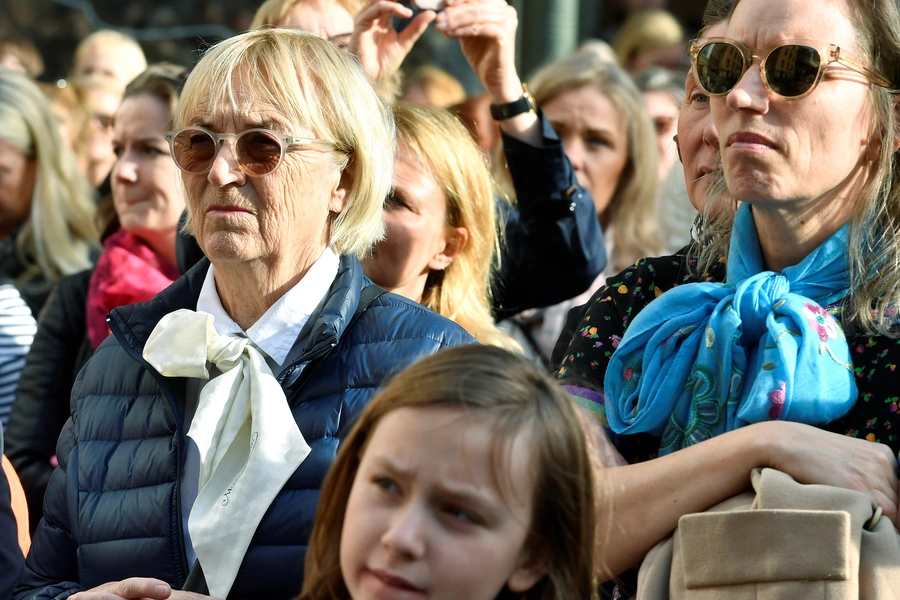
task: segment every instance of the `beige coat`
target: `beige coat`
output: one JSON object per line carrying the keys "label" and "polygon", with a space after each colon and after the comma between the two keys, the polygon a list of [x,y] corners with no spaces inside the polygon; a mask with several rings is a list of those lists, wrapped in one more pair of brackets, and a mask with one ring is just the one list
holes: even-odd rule
{"label": "beige coat", "polygon": [[752,474],[753,490],[730,499],[704,512],[682,516],[675,533],[648,552],[639,573],[637,600],[878,600],[900,598],[900,535],[888,518],[881,518],[881,510],[868,495],[831,486],[799,484],[786,474],[772,469],[755,469]]}

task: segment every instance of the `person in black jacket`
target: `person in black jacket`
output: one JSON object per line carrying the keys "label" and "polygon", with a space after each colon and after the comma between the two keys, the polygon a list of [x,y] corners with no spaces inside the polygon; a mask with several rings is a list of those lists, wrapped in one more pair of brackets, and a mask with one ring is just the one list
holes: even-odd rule
{"label": "person in black jacket", "polygon": [[168,140],[186,192],[190,230],[208,257],[149,302],[117,308],[108,315],[111,333],[78,375],[71,397],[71,415],[56,446],[59,465],[48,484],[43,519],[37,529],[16,598],[58,598],[77,593],[79,598],[184,598],[199,594],[225,598],[291,598],[301,589],[295,574],[303,562],[321,483],[349,426],[387,376],[442,348],[474,341],[461,327],[415,303],[376,288],[364,277],[359,260],[382,234],[381,205],[390,187],[395,140],[390,114],[355,61],[318,36],[284,29],[257,29],[212,46],[187,78]]}

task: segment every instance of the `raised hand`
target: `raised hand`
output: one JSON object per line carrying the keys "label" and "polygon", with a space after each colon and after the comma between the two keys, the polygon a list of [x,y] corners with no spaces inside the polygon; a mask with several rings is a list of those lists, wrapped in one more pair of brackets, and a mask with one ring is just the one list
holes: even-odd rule
{"label": "raised hand", "polygon": [[436,28],[448,37],[459,39],[464,54],[494,102],[500,104],[514,101],[522,96],[522,87],[515,65],[515,39],[518,22],[516,10],[504,0],[448,0],[446,8],[436,15]]}
{"label": "raised hand", "polygon": [[434,11],[424,11],[419,14],[399,33],[393,26],[392,21],[393,17],[406,18],[412,17],[413,11],[399,3],[391,0],[379,0],[364,9],[356,16],[354,28],[351,38],[351,47],[358,55],[365,71],[373,80],[383,81],[393,76],[415,43],[435,18]]}

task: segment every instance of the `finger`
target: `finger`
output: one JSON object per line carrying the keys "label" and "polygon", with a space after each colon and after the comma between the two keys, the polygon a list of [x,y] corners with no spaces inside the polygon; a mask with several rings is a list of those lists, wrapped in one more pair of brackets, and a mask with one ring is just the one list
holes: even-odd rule
{"label": "finger", "polygon": [[368,28],[376,21],[385,17],[391,18],[395,16],[406,19],[412,16],[413,12],[410,8],[406,7],[399,3],[389,0],[379,0],[366,8],[357,15],[355,19],[357,28]]}
{"label": "finger", "polygon": [[424,11],[415,17],[398,35],[398,40],[405,49],[411,48],[414,44],[423,34],[427,29],[428,25],[435,19],[436,15],[433,11]]}
{"label": "finger", "polygon": [[507,0],[445,0],[445,7],[467,5],[479,5],[488,6],[492,5],[497,6],[504,6],[508,5]]}
{"label": "finger", "polygon": [[499,23],[507,23],[516,19],[517,14],[514,8],[504,2],[502,5],[466,4],[446,8],[439,14],[438,19],[439,25],[442,21],[450,29],[476,24]]}
{"label": "finger", "polygon": [[517,27],[517,21],[514,15],[514,8],[512,14],[505,10],[501,9],[497,11],[484,12],[477,14],[451,15],[439,14],[436,21],[436,29],[451,38],[472,37],[495,37],[502,38],[511,36]]}
{"label": "finger", "polygon": [[124,598],[149,598],[159,600],[166,600],[171,593],[171,586],[165,582],[161,580],[153,578],[141,578],[135,577],[123,580],[111,586],[107,591]]}
{"label": "finger", "polygon": [[884,516],[894,522],[896,522],[898,517],[898,507],[895,493],[893,500],[879,490],[868,493],[873,498],[875,502],[882,510]]}

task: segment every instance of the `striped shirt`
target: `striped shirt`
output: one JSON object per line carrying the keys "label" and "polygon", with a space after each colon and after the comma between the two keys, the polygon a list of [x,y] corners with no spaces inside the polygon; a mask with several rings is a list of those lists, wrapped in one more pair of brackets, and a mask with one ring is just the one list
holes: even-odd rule
{"label": "striped shirt", "polygon": [[5,431],[12,407],[21,372],[25,364],[25,360],[36,333],[37,324],[29,308],[14,285],[10,283],[0,284],[0,423]]}

